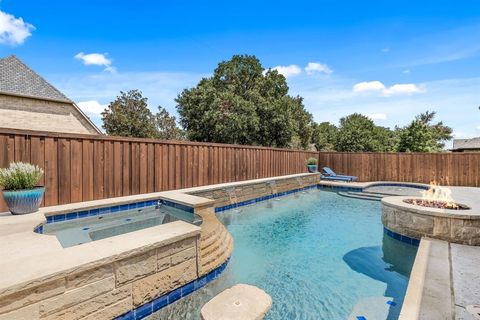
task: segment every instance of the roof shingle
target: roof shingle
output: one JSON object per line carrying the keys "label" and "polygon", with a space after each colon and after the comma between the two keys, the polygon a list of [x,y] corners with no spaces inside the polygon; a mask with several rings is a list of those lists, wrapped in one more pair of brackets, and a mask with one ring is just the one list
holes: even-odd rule
{"label": "roof shingle", "polygon": [[68,98],[55,88],[39,75],[23,63],[15,56],[12,55],[5,58],[0,59],[0,93],[44,99],[68,102],[73,103]]}
{"label": "roof shingle", "polygon": [[480,149],[480,137],[476,137],[478,138],[466,139],[454,139],[453,142],[453,150],[464,149]]}

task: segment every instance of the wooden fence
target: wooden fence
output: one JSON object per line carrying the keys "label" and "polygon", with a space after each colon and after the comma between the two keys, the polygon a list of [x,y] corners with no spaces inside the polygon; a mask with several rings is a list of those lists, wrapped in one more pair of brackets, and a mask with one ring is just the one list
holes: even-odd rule
{"label": "wooden fence", "polygon": [[[61,204],[175,189],[227,182],[260,178],[306,172],[305,161],[308,157],[317,157],[319,153],[283,149],[207,143],[178,142],[144,139],[53,133],[7,129],[0,129],[0,167],[6,167],[11,161],[22,161],[36,164],[46,170],[41,182],[46,188],[43,206]],[[7,210],[4,203],[0,198],[0,212]]]}
{"label": "wooden fence", "polygon": [[328,166],[338,173],[340,173],[358,176],[360,181],[390,181],[417,182],[428,183],[432,181],[436,181],[443,185],[480,187],[480,152],[476,153],[361,153],[319,152],[319,167]]}
{"label": "wooden fence", "polygon": [[[40,184],[47,186],[43,205],[53,205],[168,190],[182,188],[306,172],[305,161],[308,157],[319,157],[319,167],[328,166],[340,173],[358,176],[360,181],[399,181],[428,183],[435,180],[444,185],[476,186],[480,188],[480,153],[360,153],[310,152],[294,150],[209,143],[200,143],[85,135],[40,132],[9,129],[0,129],[0,167],[6,167],[11,161],[22,161],[37,164],[46,170]],[[0,196],[0,212],[7,210]]]}

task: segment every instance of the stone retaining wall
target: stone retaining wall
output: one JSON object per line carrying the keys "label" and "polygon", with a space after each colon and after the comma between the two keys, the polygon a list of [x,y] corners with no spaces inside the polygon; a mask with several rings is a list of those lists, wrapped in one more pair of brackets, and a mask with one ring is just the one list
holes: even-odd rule
{"label": "stone retaining wall", "polygon": [[195,236],[178,241],[165,246],[150,248],[146,250],[133,253],[117,260],[111,259],[103,265],[85,268],[78,272],[74,270],[40,283],[30,283],[24,289],[0,294],[0,320],[25,319],[87,319],[91,320],[104,319],[111,319],[122,314],[196,279],[199,275],[199,266],[197,256],[199,237]]}
{"label": "stone retaining wall", "polygon": [[271,180],[250,184],[242,184],[237,186],[213,188],[208,190],[203,191],[191,192],[191,194],[215,200],[215,207],[220,207],[234,203],[258,198],[269,195],[318,184],[319,180],[319,175],[307,175],[303,176]]}
{"label": "stone retaining wall", "polygon": [[480,219],[472,219],[471,217],[458,215],[429,215],[426,209],[424,214],[416,210],[411,210],[406,206],[402,208],[382,202],[382,223],[388,229],[394,232],[411,238],[418,239],[425,237],[434,238],[456,243],[472,245],[480,245]]}

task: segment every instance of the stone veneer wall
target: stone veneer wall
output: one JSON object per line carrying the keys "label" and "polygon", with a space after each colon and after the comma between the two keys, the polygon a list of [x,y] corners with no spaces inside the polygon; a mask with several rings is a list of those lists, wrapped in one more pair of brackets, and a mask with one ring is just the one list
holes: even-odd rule
{"label": "stone veneer wall", "polygon": [[[319,174],[317,175],[308,175],[297,177],[278,179],[249,184],[227,187],[221,187],[204,191],[191,192],[191,194],[215,200],[215,207],[222,207],[233,203],[245,201],[269,195],[287,191],[318,184],[319,180]],[[271,182],[275,180],[275,184]]]}
{"label": "stone veneer wall", "polygon": [[480,219],[463,218],[460,216],[436,216],[414,212],[408,208],[399,208],[382,202],[382,222],[386,229],[411,238],[418,239],[425,237],[434,238],[456,243],[472,245],[480,245]]}
{"label": "stone veneer wall", "polygon": [[99,134],[95,129],[79,111],[74,107],[72,103],[44,100],[6,95],[0,94],[0,127],[18,129],[74,133],[89,134]]}
{"label": "stone veneer wall", "polygon": [[184,239],[165,246],[150,248],[146,251],[136,252],[117,260],[111,259],[103,264],[78,271],[73,270],[60,276],[50,278],[40,283],[31,283],[24,288],[0,294],[0,320],[25,319],[85,319],[90,320],[111,319],[158,297],[196,279],[199,274],[199,266],[197,260],[197,255],[199,236]]}

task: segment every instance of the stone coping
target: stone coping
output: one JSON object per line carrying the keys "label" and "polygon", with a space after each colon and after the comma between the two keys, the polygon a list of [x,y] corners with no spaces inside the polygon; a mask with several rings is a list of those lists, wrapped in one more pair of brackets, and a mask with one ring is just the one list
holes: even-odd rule
{"label": "stone coping", "polygon": [[470,305],[478,304],[480,300],[480,276],[478,272],[478,266],[480,262],[480,247],[449,243],[445,241],[427,238],[422,238],[412,270],[405,298],[399,320],[415,320],[419,319],[426,320],[449,319],[474,319],[465,309]]}
{"label": "stone coping", "polygon": [[363,188],[361,189],[379,185],[388,184],[407,186],[413,186],[411,187],[419,186],[427,188],[430,186],[428,184],[418,183],[407,182],[391,181],[384,181],[362,182],[354,182],[332,181],[328,181],[320,180],[319,185],[324,186],[333,186],[344,187]]}
{"label": "stone coping", "polygon": [[409,196],[400,196],[384,197],[382,200],[382,204],[388,206],[409,211],[414,213],[431,216],[444,217],[467,220],[480,219],[480,202],[477,200],[480,199],[480,188],[466,187],[449,187],[452,191],[452,197],[455,202],[468,206],[471,209],[465,210],[458,210],[434,208],[425,207],[406,203],[403,200],[410,199],[421,199],[421,197]]}

